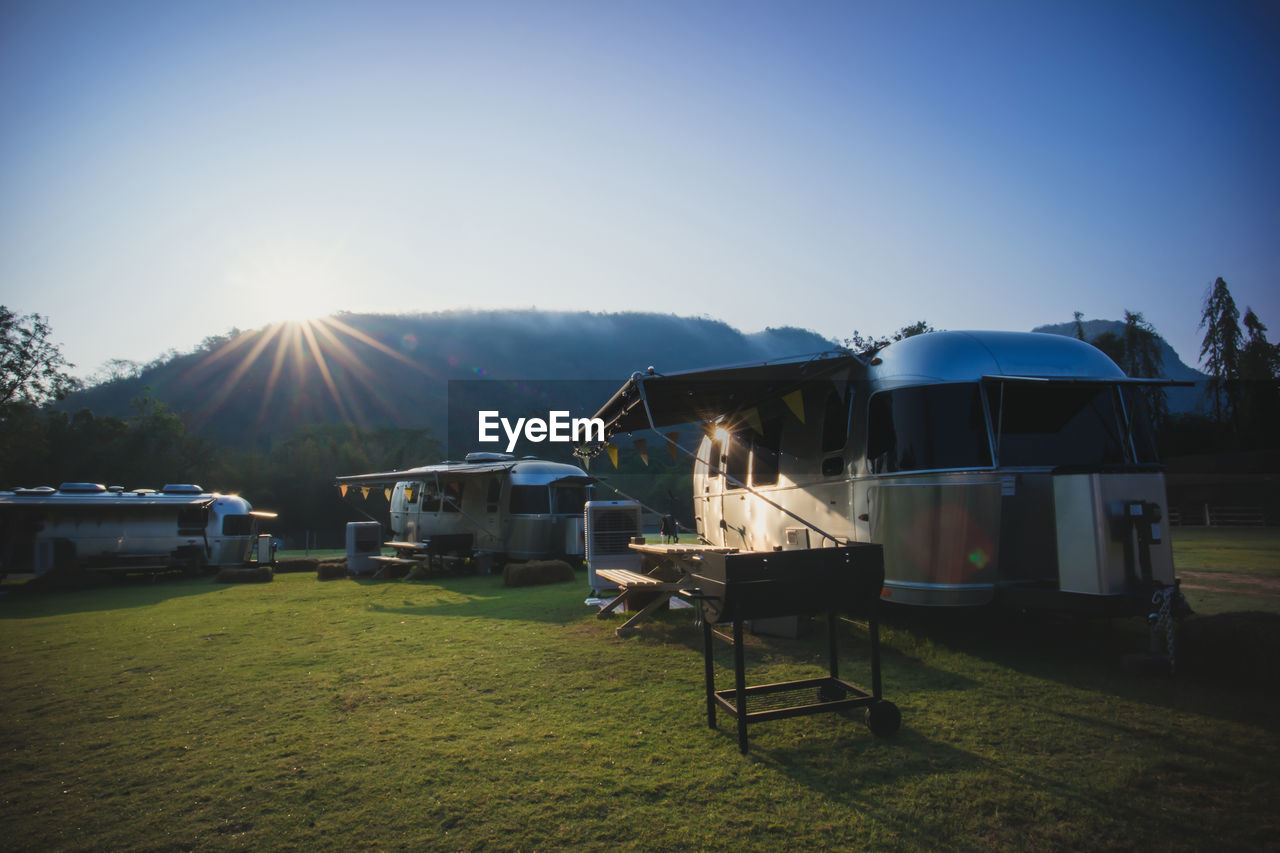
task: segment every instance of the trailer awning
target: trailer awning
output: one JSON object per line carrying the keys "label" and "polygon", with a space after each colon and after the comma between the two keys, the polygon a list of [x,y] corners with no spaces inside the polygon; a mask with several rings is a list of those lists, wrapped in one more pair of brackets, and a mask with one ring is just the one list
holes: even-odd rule
{"label": "trailer awning", "polygon": [[650,428],[711,421],[725,415],[746,410],[785,396],[809,382],[838,378],[839,373],[862,365],[850,352],[831,352],[785,361],[740,365],[669,374],[634,374],[594,416],[604,421],[606,437]]}
{"label": "trailer awning", "polygon": [[337,477],[336,482],[340,484],[361,485],[393,484],[398,482],[428,479],[441,475],[460,476],[480,475],[507,471],[518,463],[514,461],[509,461],[481,464],[460,462],[452,463],[448,462],[402,470],[343,476]]}
{"label": "trailer awning", "polygon": [[982,376],[984,381],[1018,382],[1023,383],[1050,383],[1112,385],[1136,385],[1192,387],[1197,383],[1192,381],[1142,377],[1082,377],[1060,376],[1035,376],[994,374]]}

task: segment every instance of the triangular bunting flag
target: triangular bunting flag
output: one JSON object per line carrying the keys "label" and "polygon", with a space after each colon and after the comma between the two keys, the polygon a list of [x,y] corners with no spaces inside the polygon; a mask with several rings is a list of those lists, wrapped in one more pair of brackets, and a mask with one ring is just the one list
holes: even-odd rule
{"label": "triangular bunting flag", "polygon": [[371,490],[369,486],[364,486],[366,487],[361,487],[362,498],[367,499]]}
{"label": "triangular bunting flag", "polygon": [[609,442],[606,446],[606,450],[615,470],[618,466],[618,449],[616,445]]}
{"label": "triangular bunting flag", "polygon": [[392,488],[386,487],[384,490],[384,495],[385,499],[389,502],[391,498],[392,492]]}
{"label": "triangular bunting flag", "polygon": [[647,450],[647,442],[643,439],[638,439],[634,441],[634,446],[644,465],[649,466],[649,460]]}
{"label": "triangular bunting flag", "polygon": [[348,484],[340,484],[339,487],[341,497],[345,498],[348,488]]}
{"label": "triangular bunting flag", "polygon": [[803,423],[805,423],[802,391],[798,389],[797,390],[782,397],[783,400],[794,415]]}
{"label": "triangular bunting flag", "polygon": [[673,432],[665,434],[665,436],[668,441],[668,448],[673,462],[678,461],[677,444],[677,440],[679,436],[679,432]]}
{"label": "triangular bunting flag", "polygon": [[754,407],[745,412],[745,417],[748,424],[754,432],[760,435],[764,435],[764,430],[760,419],[758,410]]}

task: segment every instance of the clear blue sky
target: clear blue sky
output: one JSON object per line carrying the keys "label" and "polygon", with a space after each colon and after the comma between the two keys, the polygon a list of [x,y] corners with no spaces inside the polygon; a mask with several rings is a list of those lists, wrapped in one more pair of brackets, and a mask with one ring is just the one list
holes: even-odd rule
{"label": "clear blue sky", "polygon": [[722,2],[182,2],[0,0],[0,302],[21,313],[42,312],[83,376],[111,357],[147,361],[170,347],[189,349],[211,334],[343,310],[395,312],[477,307],[663,311],[720,318],[746,331],[795,324],[840,339],[854,330],[884,333],[923,317],[939,327],[1025,329],[1039,324],[1141,311],[1191,364],[1198,355],[1200,298],[1218,275],[1280,335],[1280,5],[1273,2]]}

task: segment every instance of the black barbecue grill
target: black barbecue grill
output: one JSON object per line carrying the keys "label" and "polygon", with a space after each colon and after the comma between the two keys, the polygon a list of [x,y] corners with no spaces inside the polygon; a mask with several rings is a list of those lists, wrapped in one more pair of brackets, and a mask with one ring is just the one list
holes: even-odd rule
{"label": "black barbecue grill", "polygon": [[[897,707],[882,698],[880,670],[877,607],[884,577],[882,548],[878,545],[855,543],[843,547],[784,551],[727,554],[707,553],[694,558],[691,575],[693,588],[681,594],[701,604],[703,620],[707,723],[715,728],[717,706],[737,719],[739,749],[748,752],[747,723],[865,707],[865,719],[872,732],[881,737],[896,732],[901,721]],[[810,616],[824,613],[828,615],[829,677],[746,687],[743,645],[743,622],[782,616]],[[839,613],[868,618],[870,639],[871,693],[839,678],[837,632]],[[715,690],[712,623],[733,624],[735,687],[730,690]]]}

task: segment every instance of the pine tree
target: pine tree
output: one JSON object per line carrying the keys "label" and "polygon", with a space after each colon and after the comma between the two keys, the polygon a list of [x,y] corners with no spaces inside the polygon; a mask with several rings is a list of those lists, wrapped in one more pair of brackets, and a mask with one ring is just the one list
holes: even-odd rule
{"label": "pine tree", "polygon": [[1235,420],[1238,404],[1238,385],[1242,336],[1239,324],[1239,314],[1225,281],[1219,276],[1207,293],[1204,300],[1200,328],[1206,328],[1199,357],[1210,375],[1207,392],[1210,397],[1214,419],[1220,424]]}
{"label": "pine tree", "polygon": [[1247,441],[1256,446],[1275,445],[1274,425],[1280,412],[1280,345],[1270,344],[1266,337],[1267,327],[1251,309],[1247,307],[1243,320],[1248,336],[1240,355],[1240,428]]}
{"label": "pine tree", "polygon": [[[1123,334],[1123,360],[1120,365],[1130,377],[1143,378],[1160,378],[1163,373],[1163,356],[1160,349],[1160,339],[1150,324],[1146,322],[1141,313],[1125,310],[1125,323]],[[1154,423],[1158,426],[1164,422],[1168,415],[1167,393],[1161,385],[1144,386],[1142,391]]]}

